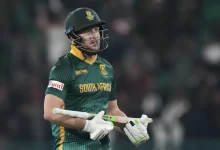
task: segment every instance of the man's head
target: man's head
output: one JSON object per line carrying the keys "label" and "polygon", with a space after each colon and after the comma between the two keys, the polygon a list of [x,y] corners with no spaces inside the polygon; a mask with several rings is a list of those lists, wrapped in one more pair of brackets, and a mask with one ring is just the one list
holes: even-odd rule
{"label": "man's head", "polygon": [[82,46],[86,49],[96,52],[100,50],[100,34],[99,30],[100,30],[99,26],[96,25],[96,26],[89,28],[83,31],[78,34],[81,38],[82,36]]}
{"label": "man's head", "polygon": [[66,20],[66,32],[65,32],[68,37],[78,49],[79,49],[84,53],[88,55],[92,55],[96,54],[101,51],[106,49],[108,46],[106,39],[109,37],[106,33],[107,29],[104,29],[103,24],[105,24],[105,21],[102,21],[99,17],[95,11],[89,8],[79,8],[69,13]]}

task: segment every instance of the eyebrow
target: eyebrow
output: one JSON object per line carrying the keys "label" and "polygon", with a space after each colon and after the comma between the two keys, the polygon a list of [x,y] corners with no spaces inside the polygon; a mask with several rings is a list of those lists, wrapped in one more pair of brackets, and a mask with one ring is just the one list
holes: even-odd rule
{"label": "eyebrow", "polygon": [[91,31],[95,29],[96,30],[100,28],[98,26],[96,27],[85,29],[82,31],[83,32],[78,34],[83,34],[87,32]]}
{"label": "eyebrow", "polygon": [[99,27],[94,28],[85,30],[85,32],[86,32],[99,29]]}

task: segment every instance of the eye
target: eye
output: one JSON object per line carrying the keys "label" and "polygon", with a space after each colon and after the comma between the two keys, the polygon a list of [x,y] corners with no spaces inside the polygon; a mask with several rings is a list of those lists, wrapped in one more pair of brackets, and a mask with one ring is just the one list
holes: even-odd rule
{"label": "eye", "polygon": [[95,32],[99,32],[99,28],[95,28],[94,30]]}

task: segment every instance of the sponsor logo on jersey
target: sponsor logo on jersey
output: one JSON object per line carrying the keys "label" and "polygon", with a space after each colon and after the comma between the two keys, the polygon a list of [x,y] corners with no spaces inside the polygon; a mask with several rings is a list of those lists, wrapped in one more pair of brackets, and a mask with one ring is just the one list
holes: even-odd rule
{"label": "sponsor logo on jersey", "polygon": [[81,84],[79,85],[80,93],[86,93],[91,92],[104,91],[111,92],[111,84],[109,83],[95,83],[97,84],[93,83],[89,83],[87,84]]}
{"label": "sponsor logo on jersey", "polygon": [[84,70],[76,70],[75,73],[76,75],[87,74],[88,72],[88,70],[86,69],[82,69]]}
{"label": "sponsor logo on jersey", "polygon": [[107,77],[108,73],[106,69],[106,65],[104,64],[100,64],[100,70],[101,74],[103,77]]}
{"label": "sponsor logo on jersey", "polygon": [[48,87],[52,87],[61,91],[63,90],[64,84],[58,81],[52,80],[50,80],[49,83]]}

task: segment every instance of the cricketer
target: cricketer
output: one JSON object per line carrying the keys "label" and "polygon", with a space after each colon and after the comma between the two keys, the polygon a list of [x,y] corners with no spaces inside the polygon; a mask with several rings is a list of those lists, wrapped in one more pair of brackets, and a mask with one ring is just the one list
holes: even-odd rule
{"label": "cricketer", "polygon": [[[146,115],[142,115],[141,120],[132,120],[126,124],[124,128],[120,128],[114,127],[112,123],[108,121],[104,121],[102,117],[104,114],[120,116],[126,116],[119,108],[117,103],[115,73],[111,64],[97,54],[108,47],[107,38],[108,38],[107,31],[104,27],[105,21],[101,20],[95,11],[89,8],[79,8],[71,12],[70,12],[66,19],[65,29],[65,33],[71,43],[71,48],[70,52],[60,57],[56,63],[52,68],[49,75],[49,82],[45,92],[44,109],[44,119],[51,123],[52,134],[55,140],[55,150],[111,150],[110,141],[108,135],[114,128],[124,133],[135,146],[138,146],[149,139],[147,128],[148,124]],[[61,115],[52,113],[54,107],[70,110],[87,112],[97,114],[93,119],[88,120]]]}

